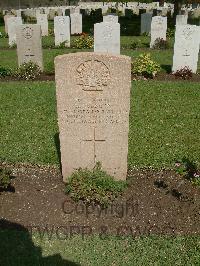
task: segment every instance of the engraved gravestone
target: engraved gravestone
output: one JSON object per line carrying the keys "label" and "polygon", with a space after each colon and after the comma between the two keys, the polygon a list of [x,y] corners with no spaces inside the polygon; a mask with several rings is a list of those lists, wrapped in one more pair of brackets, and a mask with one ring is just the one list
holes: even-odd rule
{"label": "engraved gravestone", "polygon": [[9,42],[9,46],[12,46],[16,44],[16,27],[22,24],[22,18],[20,17],[12,17],[7,19],[8,32]]}
{"label": "engraved gravestone", "polygon": [[55,60],[55,71],[58,119],[61,149],[62,172],[64,181],[66,181],[68,176],[76,169],[88,167],[91,170],[98,161],[102,163],[102,168],[117,179],[126,179],[127,169],[128,137],[130,100],[131,74],[131,61],[130,57],[124,56],[116,56],[103,54],[87,53],[72,54],[57,56]]}
{"label": "engraved gravestone", "polygon": [[152,14],[150,13],[144,13],[142,14],[141,15],[141,34],[147,33],[148,35],[151,31],[151,26]]}
{"label": "engraved gravestone", "polygon": [[37,19],[37,15],[38,17],[41,13],[41,10],[40,9],[36,9],[35,11],[36,17]]}
{"label": "engraved gravestone", "polygon": [[15,11],[17,12],[16,13],[17,17],[21,17],[21,11],[23,10],[20,9]]}
{"label": "engraved gravestone", "polygon": [[71,7],[70,10],[70,17],[71,15],[77,13],[75,14],[80,14],[80,8],[78,7]]}
{"label": "engraved gravestone", "polygon": [[48,36],[48,23],[47,14],[37,14],[37,24],[41,26],[42,37],[43,36]]}
{"label": "engraved gravestone", "polygon": [[14,15],[5,15],[4,18],[5,29],[5,33],[8,33],[8,25],[7,27],[8,21],[7,23],[8,18],[15,17]]}
{"label": "engraved gravestone", "polygon": [[70,15],[71,23],[71,34],[78,34],[82,33],[82,14],[75,13]]}
{"label": "engraved gravestone", "polygon": [[187,25],[188,15],[177,15],[176,18],[176,26],[179,25]]}
{"label": "engraved gravestone", "polygon": [[107,22],[118,23],[118,16],[116,15],[105,15],[107,16],[103,16],[103,22]]}
{"label": "engraved gravestone", "polygon": [[102,6],[101,10],[102,8],[102,15],[105,15],[107,12],[109,7],[107,6]]}
{"label": "engraved gravestone", "polygon": [[56,10],[54,9],[50,9],[49,12],[48,16],[49,20],[53,20],[56,15]]}
{"label": "engraved gravestone", "polygon": [[200,31],[198,26],[192,25],[180,25],[176,27],[175,40],[174,48],[173,65],[173,69],[172,67],[173,72],[175,72],[185,67],[187,67],[192,70],[193,73],[196,73],[197,69],[198,58],[199,50],[200,38],[197,38],[197,36],[200,36]]}
{"label": "engraved gravestone", "polygon": [[152,48],[154,46],[156,39],[161,39],[166,40],[167,23],[167,17],[157,16],[153,17],[152,16],[151,29],[151,37],[150,48]]}
{"label": "engraved gravestone", "polygon": [[57,12],[57,16],[63,16],[63,11],[60,7],[58,10],[57,8],[56,14]]}
{"label": "engraved gravestone", "polygon": [[70,18],[66,16],[56,16],[54,19],[54,28],[55,42],[55,46],[59,46],[61,43],[65,42],[65,46],[70,47]]}
{"label": "engraved gravestone", "polygon": [[120,25],[119,23],[103,22],[101,23],[96,23],[94,26],[94,52],[106,53],[115,54],[120,54]]}
{"label": "engraved gravestone", "polygon": [[17,49],[18,61],[18,65],[31,61],[35,63],[39,66],[42,71],[43,69],[43,60],[42,51],[41,32],[40,25],[34,24],[25,24],[27,25],[22,25],[17,27],[17,32],[16,30],[17,36]]}

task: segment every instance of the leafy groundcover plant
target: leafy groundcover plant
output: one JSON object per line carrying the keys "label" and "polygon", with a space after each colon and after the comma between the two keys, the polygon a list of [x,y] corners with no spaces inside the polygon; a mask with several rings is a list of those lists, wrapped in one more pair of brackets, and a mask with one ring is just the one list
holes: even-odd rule
{"label": "leafy groundcover plant", "polygon": [[36,64],[30,61],[30,62],[25,63],[20,66],[16,71],[15,76],[20,79],[29,80],[33,80],[37,78],[39,75],[40,77],[41,71],[40,67]]}
{"label": "leafy groundcover plant", "polygon": [[12,70],[10,68],[6,68],[2,66],[0,66],[0,77],[2,77],[11,76],[12,74]]}
{"label": "leafy groundcover plant", "polygon": [[155,76],[160,70],[161,69],[159,64],[158,64],[151,58],[150,54],[140,54],[138,58],[135,59],[132,63],[132,74],[134,74],[136,76],[142,76],[145,78],[151,78],[155,77]]}
{"label": "leafy groundcover plant", "polygon": [[155,41],[154,46],[153,44],[153,49],[158,49],[159,50],[164,49],[168,49],[169,48],[169,44],[167,40],[165,40],[162,38],[157,38]]}
{"label": "leafy groundcover plant", "polygon": [[86,33],[82,33],[81,36],[78,37],[73,40],[72,45],[73,48],[82,49],[89,49],[93,48],[94,42],[93,38],[87,34]]}
{"label": "leafy groundcover plant", "polygon": [[77,201],[81,200],[87,204],[96,204],[101,206],[106,207],[120,195],[121,195],[127,186],[127,181],[117,181],[111,176],[101,169],[101,164],[98,162],[92,170],[84,169],[79,169],[72,174],[68,179],[68,183],[66,185],[66,193],[70,195],[73,200]]}
{"label": "leafy groundcover plant", "polygon": [[180,78],[186,80],[192,78],[193,74],[191,69],[188,67],[186,66],[182,68],[173,73],[173,74],[176,78]]}
{"label": "leafy groundcover plant", "polygon": [[192,182],[192,184],[200,186],[200,173],[197,167],[196,163],[195,163],[190,160],[186,158],[181,159],[183,160],[178,160],[175,164],[176,172]]}

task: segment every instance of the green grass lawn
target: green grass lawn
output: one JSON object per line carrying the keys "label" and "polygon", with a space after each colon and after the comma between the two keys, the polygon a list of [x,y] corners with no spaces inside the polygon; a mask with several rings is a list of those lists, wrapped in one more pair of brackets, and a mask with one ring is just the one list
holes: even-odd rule
{"label": "green grass lawn", "polygon": [[[198,83],[178,82],[139,81],[132,83],[129,141],[129,151],[128,162],[130,167],[146,167],[150,166],[155,168],[168,167],[172,167],[175,160],[187,157],[195,161],[200,165],[200,130],[199,126],[200,120],[200,88]],[[56,136],[58,132],[56,113],[55,82],[9,82],[11,83],[0,82],[0,99],[1,103],[0,110],[1,114],[0,123],[0,132],[1,136],[0,143],[0,160],[10,162],[25,162],[45,164],[59,164],[56,146],[57,141]]]}
{"label": "green grass lawn", "polygon": [[[121,36],[121,46],[124,47],[130,47],[130,46],[133,42],[138,41],[141,43],[141,46],[148,47],[149,47],[150,39],[150,37],[140,36]],[[54,36],[44,36],[46,37],[42,37],[42,43],[43,47],[47,47],[45,48],[51,47],[49,48],[54,47],[55,43],[54,42]],[[5,48],[9,48],[8,42],[8,38],[0,38],[0,49]],[[71,42],[72,44],[73,40],[77,38],[78,37],[72,36],[71,37]]]}
{"label": "green grass lawn", "polygon": [[200,257],[200,237],[158,237],[154,236],[148,237],[141,237],[136,239],[126,238],[109,237],[101,240],[99,236],[88,237],[84,239],[80,237],[76,236],[69,238],[63,235],[55,236],[49,238],[46,236],[41,238],[38,233],[31,236],[26,232],[6,231],[0,231],[1,243],[2,243],[1,248],[0,265],[5,266],[47,265],[72,266],[78,265],[91,266],[95,265],[106,266],[122,266],[120,265],[128,266],[139,265],[143,266],[156,265],[189,265],[199,265]]}
{"label": "green grass lawn", "polygon": [[[166,50],[159,50],[141,49],[135,50],[125,49],[121,49],[121,54],[125,55],[130,56],[133,58],[138,56],[142,53],[149,53],[151,54],[153,59],[160,64],[162,69],[161,72],[166,72],[171,69],[169,68],[172,66],[173,54],[173,50],[170,49]],[[50,73],[54,72],[54,60],[55,56],[74,52],[93,51],[84,49],[86,50],[75,49],[65,48],[63,49],[43,49],[44,64],[44,68],[45,72],[49,72]],[[11,69],[17,68],[17,55],[16,50],[10,49],[12,50],[0,50],[0,65],[6,67],[13,68]],[[199,61],[198,70],[200,70],[200,59]]]}
{"label": "green grass lawn", "polygon": [[[173,49],[159,50],[153,50],[148,48],[148,44],[150,40],[149,37],[141,36],[121,36],[121,54],[129,56],[133,58],[138,56],[142,53],[150,53],[152,57],[155,61],[161,65],[161,71],[166,72],[170,71],[172,66],[173,60]],[[51,73],[54,72],[54,58],[59,55],[70,53],[79,52],[93,51],[93,49],[85,49],[63,48],[49,48],[54,46],[54,38],[51,36],[43,38],[43,47],[44,68],[45,72]],[[3,47],[7,47],[7,39],[0,39],[0,62],[0,66],[12,68],[13,69],[18,67],[17,62],[17,53],[16,49],[1,49]],[[140,40],[143,44],[143,48],[137,48],[136,50],[130,49],[131,43]],[[198,68],[198,73],[200,70],[200,61],[199,59]],[[78,37],[72,37],[71,40],[72,40]]]}

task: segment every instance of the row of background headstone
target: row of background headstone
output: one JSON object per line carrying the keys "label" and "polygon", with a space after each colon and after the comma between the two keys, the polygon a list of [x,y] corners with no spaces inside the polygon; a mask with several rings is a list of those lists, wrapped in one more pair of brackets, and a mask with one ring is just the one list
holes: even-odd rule
{"label": "row of background headstone", "polygon": [[[104,52],[116,54],[120,54],[120,24],[117,22],[119,17],[115,16],[109,15],[104,17],[103,23],[98,23],[94,25],[94,52]],[[178,39],[177,34],[175,39],[174,56],[173,70],[175,71],[181,67],[183,63],[190,67],[193,72],[196,72],[198,57],[198,51],[200,36],[199,38],[200,31],[198,26],[187,25],[187,15],[182,16],[177,16],[177,27],[181,26],[186,25],[186,29],[182,27],[182,30],[187,32],[187,36],[191,31],[196,32],[196,36],[198,36],[197,41],[191,42],[191,45],[193,48],[189,54],[188,53],[189,49],[186,49],[189,41],[185,42],[183,38],[182,45],[182,49],[180,49],[180,44],[178,46],[177,43],[180,43]],[[157,16],[152,18],[151,25],[151,40],[150,47],[152,48],[155,42],[158,38],[166,40],[167,21],[167,17]],[[60,43],[64,41],[68,41],[68,47],[70,43],[69,17],[62,16],[55,18],[55,29],[57,24],[60,31],[56,40],[63,34],[61,25],[63,24],[63,19],[66,19],[66,30],[65,39],[61,39],[58,43]],[[21,17],[12,17],[7,20],[11,23],[8,29],[9,37],[9,44],[11,45],[16,42],[16,35],[14,31],[15,26],[23,23]],[[40,26],[41,24],[42,34],[43,36],[48,35],[48,22],[46,14],[38,14],[37,19]],[[75,26],[74,33],[72,30],[72,34],[82,32],[82,17],[79,13],[75,13],[71,15],[71,19],[74,17],[80,17],[80,21]],[[178,52],[178,48],[182,51],[183,55],[177,57]],[[55,31],[55,37],[58,30],[54,29]],[[142,20],[145,16],[141,16]],[[180,28],[178,31],[180,35]],[[149,17],[146,18],[150,21]],[[187,41],[189,39],[185,37]],[[192,41],[194,39],[191,37]],[[146,16],[149,14],[145,14]]]}
{"label": "row of background headstone", "polygon": [[[49,20],[53,20],[56,15],[64,15],[69,16],[74,13],[81,13],[83,17],[83,32],[89,32],[93,30],[93,26],[94,24],[102,21],[102,15],[106,14],[106,12],[115,13],[119,15],[119,20],[121,27],[121,35],[127,36],[136,35],[140,35],[140,27],[138,26],[140,23],[140,18],[138,15],[145,13],[150,13],[154,16],[162,15],[168,17],[169,26],[173,24],[172,13],[173,15],[173,5],[169,5],[165,3],[165,7],[161,8],[156,6],[157,3],[147,4],[136,5],[131,3],[130,5],[135,7],[131,9],[126,7],[124,14],[121,12],[115,10],[117,9],[113,7],[108,9],[108,5],[101,6],[102,3],[98,3],[96,4],[92,3],[89,9],[89,5],[84,5],[77,7],[58,7],[42,8],[21,10],[13,10],[12,12],[20,16],[21,13],[22,18],[27,18],[28,22],[33,23],[36,18],[36,15],[46,12]],[[192,11],[198,11],[197,17],[195,20],[190,13],[192,7],[186,8],[182,7],[182,13],[188,15],[191,24],[200,25],[200,8],[195,9]],[[123,5],[119,4],[119,8]],[[85,9],[82,8],[85,6]],[[138,12],[134,11],[138,10]]]}

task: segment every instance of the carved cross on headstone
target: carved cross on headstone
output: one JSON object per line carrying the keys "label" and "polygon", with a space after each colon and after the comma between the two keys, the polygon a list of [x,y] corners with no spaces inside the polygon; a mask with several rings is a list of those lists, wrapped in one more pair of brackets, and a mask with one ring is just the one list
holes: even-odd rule
{"label": "carved cross on headstone", "polygon": [[64,42],[65,40],[65,34],[64,33],[60,33],[61,38],[61,42]]}
{"label": "carved cross on headstone", "polygon": [[186,49],[184,54],[182,55],[186,57],[190,56],[190,54],[188,54],[188,50]]}
{"label": "carved cross on headstone", "polygon": [[25,52],[25,56],[28,57],[34,57],[36,55],[31,54],[31,49],[29,49],[28,49],[26,54]]}
{"label": "carved cross on headstone", "polygon": [[93,156],[94,160],[94,165],[97,161],[96,160],[97,155],[96,157],[96,145],[97,143],[101,143],[106,141],[105,139],[101,139],[96,137],[96,128],[94,128],[93,138],[84,139],[83,141],[86,142],[92,142],[93,144],[93,150],[94,158]]}

